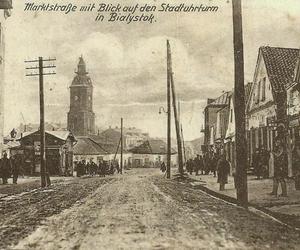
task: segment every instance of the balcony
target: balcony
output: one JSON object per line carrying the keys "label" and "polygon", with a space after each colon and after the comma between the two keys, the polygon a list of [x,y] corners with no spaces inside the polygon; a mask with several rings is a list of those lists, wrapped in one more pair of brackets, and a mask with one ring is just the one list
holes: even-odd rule
{"label": "balcony", "polygon": [[12,9],[13,8],[12,5],[12,0],[0,0],[0,9]]}

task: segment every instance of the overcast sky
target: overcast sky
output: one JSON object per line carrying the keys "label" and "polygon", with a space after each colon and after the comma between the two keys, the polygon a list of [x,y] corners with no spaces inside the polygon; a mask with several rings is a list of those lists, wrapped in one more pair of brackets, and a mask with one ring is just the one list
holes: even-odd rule
{"label": "overcast sky", "polygon": [[[82,53],[94,85],[94,109],[97,125],[101,127],[115,126],[119,125],[120,116],[124,117],[125,126],[134,126],[140,128],[154,136],[165,137],[166,131],[166,116],[158,114],[159,106],[165,106],[166,92],[166,38],[170,39],[173,57],[173,67],[176,90],[182,103],[181,114],[185,139],[193,139],[200,136],[200,130],[203,123],[203,109],[207,98],[216,98],[224,91],[233,89],[233,57],[231,1],[221,0],[185,1],[186,4],[218,5],[220,9],[215,13],[192,13],[188,14],[160,13],[156,15],[157,22],[153,24],[143,23],[126,24],[120,23],[94,22],[95,13],[75,13],[67,15],[60,13],[37,13],[23,12],[25,1],[13,1],[14,8],[11,16],[6,23],[6,68],[5,131],[8,132],[22,121],[21,112],[27,123],[32,122],[39,123],[38,79],[25,77],[24,59],[33,59],[40,56],[57,58],[57,75],[45,77],[46,120],[66,122],[69,105],[69,89],[79,57]],[[246,82],[252,80],[259,46],[265,45],[300,48],[300,0],[252,0],[244,1],[243,10]],[[73,3],[87,3],[100,1],[74,0]],[[159,4],[161,0],[147,0],[149,4]],[[48,0],[52,3],[72,2],[63,0]],[[120,0],[122,4],[134,3],[134,1]],[[180,3],[179,1],[169,0],[170,3]],[[146,1],[142,0],[137,2],[141,4]]]}

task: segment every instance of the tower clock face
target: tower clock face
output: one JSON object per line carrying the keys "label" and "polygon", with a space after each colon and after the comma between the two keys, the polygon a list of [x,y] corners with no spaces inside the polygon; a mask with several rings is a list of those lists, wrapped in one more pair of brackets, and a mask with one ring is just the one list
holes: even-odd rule
{"label": "tower clock face", "polygon": [[74,100],[77,101],[78,101],[79,97],[76,95],[75,94]]}

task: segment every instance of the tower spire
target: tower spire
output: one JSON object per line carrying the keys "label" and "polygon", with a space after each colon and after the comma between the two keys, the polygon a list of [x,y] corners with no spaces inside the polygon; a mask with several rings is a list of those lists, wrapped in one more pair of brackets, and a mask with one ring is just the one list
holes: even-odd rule
{"label": "tower spire", "polygon": [[82,55],[79,57],[79,62],[77,67],[77,71],[76,74],[81,75],[85,75],[89,73],[86,71],[86,65]]}

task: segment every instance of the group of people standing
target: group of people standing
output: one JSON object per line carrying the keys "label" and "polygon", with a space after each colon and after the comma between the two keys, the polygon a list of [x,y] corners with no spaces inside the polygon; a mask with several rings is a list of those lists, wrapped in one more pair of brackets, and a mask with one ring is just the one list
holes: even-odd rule
{"label": "group of people standing", "polygon": [[13,179],[13,184],[17,184],[17,182],[20,170],[20,163],[17,158],[18,157],[12,156],[9,159],[6,152],[5,154],[4,152],[2,159],[0,159],[0,176],[2,180],[2,184],[8,184],[8,179],[12,177]]}
{"label": "group of people standing", "polygon": [[104,177],[107,175],[113,175],[117,170],[117,173],[120,173],[120,168],[118,162],[111,162],[110,164],[106,161],[100,160],[102,161],[99,161],[98,165],[94,162],[91,160],[87,163],[86,160],[82,160],[76,163],[75,164],[75,170],[77,174],[77,178],[86,175],[93,176],[98,175],[102,177]]}
{"label": "group of people standing", "polygon": [[195,175],[199,175],[199,174],[203,175],[207,175],[211,173],[216,177],[217,164],[218,160],[217,154],[210,155],[208,154],[203,155],[205,156],[199,155],[193,159],[191,159],[187,160],[186,167],[187,172],[191,174],[195,171]]}
{"label": "group of people standing", "polygon": [[206,175],[213,174],[214,177],[217,177],[217,181],[220,185],[220,190],[224,190],[225,188],[225,184],[228,183],[228,176],[230,172],[230,164],[226,158],[224,152],[219,155],[216,153],[207,153],[203,155],[205,156],[198,155],[193,159],[189,159],[186,164],[186,169],[188,173],[192,175],[195,171],[195,175],[199,175],[199,173],[202,175]]}

